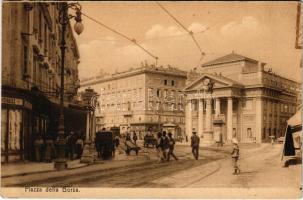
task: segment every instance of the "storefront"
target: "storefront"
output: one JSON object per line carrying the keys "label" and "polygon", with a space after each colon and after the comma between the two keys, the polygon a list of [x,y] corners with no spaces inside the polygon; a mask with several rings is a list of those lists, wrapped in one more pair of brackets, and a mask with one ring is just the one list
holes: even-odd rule
{"label": "storefront", "polygon": [[1,101],[2,105],[1,112],[1,162],[7,162],[25,159],[29,159],[30,146],[27,141],[29,140],[32,127],[32,122],[31,118],[32,114],[32,104],[30,100],[23,97],[14,97],[6,95],[7,96],[2,96]]}
{"label": "storefront", "polygon": [[[49,134],[53,140],[56,140],[58,130],[60,107],[57,103],[51,102],[44,94],[31,91],[31,92],[6,88],[2,88],[1,106],[1,162],[11,162],[23,160],[35,161],[34,142],[38,134],[41,135],[44,140],[47,134]],[[74,104],[65,104],[64,112],[65,120],[65,132],[68,133],[72,131],[84,136],[86,129],[86,115],[87,111],[85,106]]]}

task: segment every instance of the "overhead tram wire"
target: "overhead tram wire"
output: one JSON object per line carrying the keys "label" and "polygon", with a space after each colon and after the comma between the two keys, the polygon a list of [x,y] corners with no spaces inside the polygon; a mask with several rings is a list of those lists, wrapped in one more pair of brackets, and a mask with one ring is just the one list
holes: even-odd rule
{"label": "overhead tram wire", "polygon": [[[158,2],[155,3],[166,12],[170,17],[174,19],[176,23],[180,25],[191,37],[198,48],[201,54],[201,56],[199,62],[200,64],[200,61],[204,58],[205,54],[202,50],[202,49],[194,36],[194,33],[186,28],[179,20],[175,17],[162,5]],[[207,29],[203,31],[209,30]]]}
{"label": "overhead tram wire", "polygon": [[115,30],[95,19],[82,12],[81,13],[81,14],[91,20],[105,28],[117,34],[133,43],[140,48],[146,53],[155,59],[156,63],[155,63],[157,66],[157,62],[159,58],[158,57],[154,55],[146,49],[141,45],[137,43],[137,41],[133,38],[131,38]]}

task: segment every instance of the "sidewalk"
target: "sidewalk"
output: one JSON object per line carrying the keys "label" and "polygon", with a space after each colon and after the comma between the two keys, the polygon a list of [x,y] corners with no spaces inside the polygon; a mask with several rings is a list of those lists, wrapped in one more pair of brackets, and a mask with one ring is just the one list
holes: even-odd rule
{"label": "sidewalk", "polygon": [[[1,178],[5,178],[9,177],[16,176],[39,173],[43,173],[48,172],[57,171],[54,167],[54,162],[50,163],[46,163],[40,162],[41,163],[35,162],[20,162],[16,163],[9,163],[1,164]],[[69,170],[84,167],[89,165],[85,163],[80,163],[80,160],[78,159],[79,160],[67,161]]]}

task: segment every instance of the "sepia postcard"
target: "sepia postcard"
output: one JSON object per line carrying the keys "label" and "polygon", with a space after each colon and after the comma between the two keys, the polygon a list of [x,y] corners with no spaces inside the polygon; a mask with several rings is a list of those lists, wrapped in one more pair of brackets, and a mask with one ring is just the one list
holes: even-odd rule
{"label": "sepia postcard", "polygon": [[1,197],[6,198],[115,198],[126,199],[257,199],[278,198],[289,199],[302,198],[302,113],[302,29],[301,2],[253,1],[77,1],[2,1],[1,6],[2,28],[1,51]]}

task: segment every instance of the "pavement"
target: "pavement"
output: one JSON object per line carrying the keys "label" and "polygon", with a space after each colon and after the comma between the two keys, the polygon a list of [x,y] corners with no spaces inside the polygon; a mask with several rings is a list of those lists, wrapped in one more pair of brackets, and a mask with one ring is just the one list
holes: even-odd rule
{"label": "pavement", "polygon": [[[31,174],[50,172],[57,171],[54,167],[54,162],[49,163],[39,162],[32,162],[26,161],[24,162],[5,163],[1,164],[1,177],[3,178],[15,176],[22,176]],[[144,161],[151,160],[158,160],[157,154],[157,150],[154,148],[143,148],[143,141],[138,141],[138,144],[141,148],[137,157],[134,152],[130,152],[132,153],[128,156],[126,155],[124,151],[118,148],[115,156],[112,160],[121,161],[129,161],[140,160]],[[190,142],[182,142],[184,143],[176,142],[175,154],[179,157],[186,157],[191,158],[192,156],[190,150]],[[68,160],[68,166],[67,170],[71,170],[88,166],[89,164],[84,163],[80,163],[79,159],[72,161]],[[227,151],[232,147],[229,145],[225,145],[221,147],[218,147],[215,145],[206,149],[213,150]],[[177,147],[179,146],[188,147],[189,151],[188,152],[180,151]],[[99,164],[104,161],[100,160],[95,162],[95,164]]]}
{"label": "pavement", "polygon": [[[17,162],[13,163],[7,163],[1,164],[1,178],[11,177],[14,176],[22,176],[30,174],[39,173],[43,173],[48,172],[57,171],[54,167],[54,162],[49,163],[37,162]],[[88,166],[88,164],[84,163],[80,163],[80,160],[78,159],[79,160],[67,161],[67,170],[70,170]]]}
{"label": "pavement", "polygon": [[[1,165],[1,177],[4,178],[16,176],[23,176],[31,174],[35,174],[58,171],[54,168],[54,162],[49,163],[41,162],[19,161],[21,162],[3,163]],[[123,161],[128,160],[150,160],[150,154],[154,154],[149,152],[154,150],[150,148],[151,149],[142,148],[138,156],[135,155],[134,152],[129,156],[126,155],[124,151],[118,150],[116,151],[116,155],[114,159],[113,160]],[[89,164],[80,162],[80,158],[72,161],[68,160],[67,163],[67,170],[70,170],[85,167],[89,165]],[[98,160],[93,164],[99,164],[103,162],[102,160]],[[143,141],[138,141],[141,142],[143,145]]]}
{"label": "pavement", "polygon": [[[262,144],[255,148],[242,148],[242,154],[240,154],[240,165],[241,173],[238,175],[233,175],[233,165],[230,157],[212,162],[205,165],[203,165],[165,177],[154,180],[155,184],[161,183],[162,184],[168,185],[173,188],[218,188],[218,191],[222,191],[228,189],[231,191],[237,191],[238,197],[233,192],[233,196],[229,196],[228,192],[224,194],[224,198],[247,197],[252,198],[265,198],[264,194],[258,190],[266,188],[269,191],[276,191],[271,194],[270,198],[298,198],[302,196],[301,191],[301,170],[302,164],[291,165],[287,168],[283,167],[281,160],[281,154],[282,144],[277,144],[273,145],[269,144]],[[240,153],[241,151],[241,144],[240,146]]]}
{"label": "pavement", "polygon": [[[143,148],[137,157],[133,152],[131,156],[126,156],[122,153],[117,152],[115,159],[106,161],[99,161],[94,164],[82,167],[79,164],[79,160],[72,161],[75,165],[70,164],[69,170],[55,171],[52,163],[40,163],[6,164],[2,165],[2,172],[5,173],[1,181],[2,186],[7,187],[42,186],[54,186],[71,185],[76,187],[85,185],[86,187],[117,188],[121,187],[138,188],[161,188],[165,189],[174,188],[185,188],[193,190],[199,190],[203,197],[218,198],[221,193],[222,198],[297,198],[301,197],[301,164],[293,164],[286,168],[282,167],[281,156],[282,144],[240,144],[240,162],[241,173],[238,175],[232,175],[233,170],[232,163],[230,156],[231,149],[231,145],[205,147],[201,147],[199,160],[194,160],[192,156],[190,147],[177,144],[175,153],[180,160],[167,163],[157,163],[155,159],[157,159],[155,148]],[[20,176],[21,172],[26,174]],[[44,170],[52,171],[50,173]]]}

